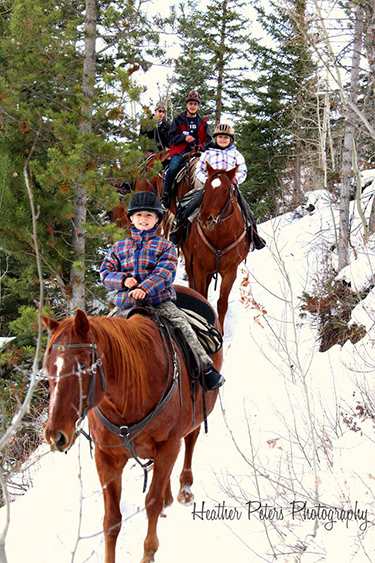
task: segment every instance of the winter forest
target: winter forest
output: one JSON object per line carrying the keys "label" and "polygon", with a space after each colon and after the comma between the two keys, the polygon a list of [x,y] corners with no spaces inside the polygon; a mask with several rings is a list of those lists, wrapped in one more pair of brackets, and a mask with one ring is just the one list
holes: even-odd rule
{"label": "winter forest", "polygon": [[[315,507],[329,504],[344,515],[366,505],[370,512],[365,526],[340,532],[330,530],[322,514],[296,527],[277,522],[277,510],[258,522],[257,539],[250,550],[248,530],[238,525],[235,532],[242,548],[226,538],[233,551],[197,554],[196,561],[212,558],[222,563],[237,552],[237,561],[324,562],[375,561],[373,466],[359,467],[363,451],[374,461],[375,392],[373,387],[375,306],[374,302],[375,160],[375,0],[194,0],[162,3],[151,0],[0,0],[0,515],[0,563],[17,563],[6,555],[13,508],[33,489],[33,478],[25,467],[45,450],[44,433],[49,401],[48,383],[40,372],[48,336],[41,324],[41,312],[60,320],[82,308],[89,315],[108,315],[114,306],[99,278],[99,267],[108,248],[125,234],[112,217],[115,206],[128,204],[131,195],[122,193],[119,186],[132,185],[142,169],[145,153],[156,149],[153,141],[140,134],[140,128],[152,116],[156,102],[166,103],[168,121],[184,109],[185,94],[195,88],[202,98],[200,113],[208,117],[211,133],[219,122],[229,122],[234,127],[236,148],[245,156],[248,172],[240,190],[253,212],[267,247],[249,254],[245,264],[240,267],[230,301],[224,341],[224,387],[204,444],[207,451],[199,450],[196,473],[198,498],[215,499],[245,510],[248,494],[273,508],[293,498]],[[97,542],[81,552],[75,543],[61,559],[75,563],[103,561],[101,528],[102,508],[99,502],[95,521]],[[189,516],[163,519],[162,544],[155,561],[176,561],[176,551],[168,553],[168,536],[180,534],[177,524],[189,530],[189,545],[195,533]],[[258,384],[255,389],[238,378],[235,389],[227,385],[233,373],[259,367],[258,377],[271,373],[261,365],[266,355],[279,379],[268,379],[266,398]],[[123,560],[140,561],[145,522],[132,525],[130,546],[121,545]],[[207,492],[199,480],[199,470],[206,476],[214,458],[218,487]],[[220,466],[220,439],[232,456],[240,456],[232,466]],[[43,557],[34,551],[29,561],[60,561],[54,550]],[[133,497],[123,512],[128,518],[145,499]],[[265,450],[257,435],[267,428],[270,432]],[[250,397],[245,414],[239,410],[245,397]],[[337,466],[337,443],[345,450]],[[178,283],[186,283],[181,262]],[[56,455],[55,468],[68,456]],[[207,533],[212,543],[218,541],[211,528]],[[216,291],[211,288],[209,300],[216,303]],[[131,475],[126,483],[135,489]],[[268,397],[274,387],[277,397]]]}

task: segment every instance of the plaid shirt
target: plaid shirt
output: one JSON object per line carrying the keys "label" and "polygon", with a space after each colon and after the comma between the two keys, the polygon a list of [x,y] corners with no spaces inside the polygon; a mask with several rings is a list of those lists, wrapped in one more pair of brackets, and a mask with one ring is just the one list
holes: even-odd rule
{"label": "plaid shirt", "polygon": [[222,169],[229,170],[239,165],[239,168],[236,175],[236,178],[239,184],[243,183],[247,175],[247,167],[243,156],[232,144],[224,149],[210,148],[202,154],[196,166],[195,175],[198,181],[203,185],[207,179],[207,172],[206,161],[215,169]]}
{"label": "plaid shirt", "polygon": [[100,277],[105,287],[110,290],[117,290],[115,304],[126,309],[135,305],[135,299],[128,296],[128,289],[123,286],[127,277],[135,277],[138,282],[138,287],[146,292],[145,303],[156,305],[165,301],[176,299],[175,291],[172,285],[175,278],[178,261],[176,248],[170,241],[157,235],[157,227],[151,230],[143,231],[131,227],[131,236],[115,243],[105,257],[100,269]]}

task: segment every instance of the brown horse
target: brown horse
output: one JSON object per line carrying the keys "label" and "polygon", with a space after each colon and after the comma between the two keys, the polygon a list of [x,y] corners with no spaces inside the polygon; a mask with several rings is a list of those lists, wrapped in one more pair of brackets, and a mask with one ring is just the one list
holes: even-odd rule
{"label": "brown horse", "polygon": [[[136,314],[129,318],[89,317],[79,309],[75,316],[58,322],[50,317],[43,317],[44,327],[50,331],[50,341],[44,358],[44,369],[49,378],[50,392],[49,416],[45,431],[46,439],[52,450],[66,452],[74,443],[81,423],[87,412],[92,436],[95,446],[95,461],[103,491],[104,505],[105,563],[115,563],[116,542],[121,526],[120,500],[122,471],[127,461],[133,457],[143,468],[147,476],[146,464],[142,464],[139,458],[153,460],[153,477],[145,502],[148,519],[148,529],[144,544],[142,563],[152,563],[159,544],[156,531],[158,519],[164,507],[173,503],[170,476],[179,452],[181,439],[185,439],[185,457],[180,479],[179,502],[187,504],[194,498],[191,489],[193,475],[191,466],[194,447],[204,418],[204,403],[208,414],[213,410],[218,391],[209,391],[203,396],[201,384],[192,385],[188,368],[180,348],[164,338],[157,324],[147,316]],[[219,370],[222,364],[222,350],[213,356],[215,367]],[[203,300],[201,296],[188,288],[178,287],[179,291],[186,292]],[[196,398],[193,406],[192,392]],[[217,318],[215,324],[219,328]]]}
{"label": "brown horse", "polygon": [[221,277],[220,295],[217,305],[219,320],[223,329],[225,316],[228,308],[228,300],[231,289],[236,278],[238,265],[246,258],[249,251],[250,244],[242,214],[236,196],[237,187],[233,183],[238,166],[229,171],[213,169],[207,162],[208,178],[205,184],[201,210],[192,223],[186,238],[181,241],[180,245],[185,258],[185,267],[189,281],[189,285],[206,298],[208,294],[208,289],[213,277],[219,273]]}

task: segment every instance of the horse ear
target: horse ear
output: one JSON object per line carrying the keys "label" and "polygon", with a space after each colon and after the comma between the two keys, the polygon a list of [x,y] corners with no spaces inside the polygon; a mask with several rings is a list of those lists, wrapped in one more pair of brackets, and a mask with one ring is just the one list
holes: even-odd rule
{"label": "horse ear", "polygon": [[52,333],[56,331],[57,327],[59,326],[59,322],[52,318],[44,315],[42,315],[42,324],[45,330],[47,330]]}
{"label": "horse ear", "polygon": [[239,167],[239,165],[237,165],[237,166],[228,171],[228,173],[227,173],[230,180],[231,180],[232,182],[235,177]]}
{"label": "horse ear", "polygon": [[74,320],[74,325],[77,335],[85,336],[88,334],[90,327],[89,320],[86,314],[83,310],[79,309],[77,309],[76,314]]}
{"label": "horse ear", "polygon": [[206,165],[209,178],[211,176],[215,169],[210,165],[208,161],[206,161]]}

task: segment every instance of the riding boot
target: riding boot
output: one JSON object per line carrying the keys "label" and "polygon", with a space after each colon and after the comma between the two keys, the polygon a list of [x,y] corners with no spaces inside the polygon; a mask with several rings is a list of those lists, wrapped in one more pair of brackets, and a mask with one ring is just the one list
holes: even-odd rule
{"label": "riding boot", "polygon": [[258,233],[256,222],[250,207],[241,193],[242,192],[238,192],[238,202],[240,206],[246,226],[246,229],[250,243],[256,249],[260,250],[266,246],[266,242]]}
{"label": "riding boot", "polygon": [[165,190],[163,194],[162,193],[161,202],[162,206],[165,211],[168,211],[170,207],[171,199],[172,197],[171,190]]}
{"label": "riding boot", "polygon": [[184,229],[184,225],[182,226],[172,228],[169,235],[169,239],[174,245],[178,246],[181,241],[183,234]]}
{"label": "riding boot", "polygon": [[257,230],[257,227],[255,223],[252,223],[246,228],[250,243],[252,243],[255,249],[259,250],[265,247],[266,243],[264,239],[260,236]]}
{"label": "riding boot", "polygon": [[225,382],[224,377],[215,369],[213,365],[211,365],[203,371],[203,376],[204,384],[207,390],[213,390],[217,389],[222,386]]}

